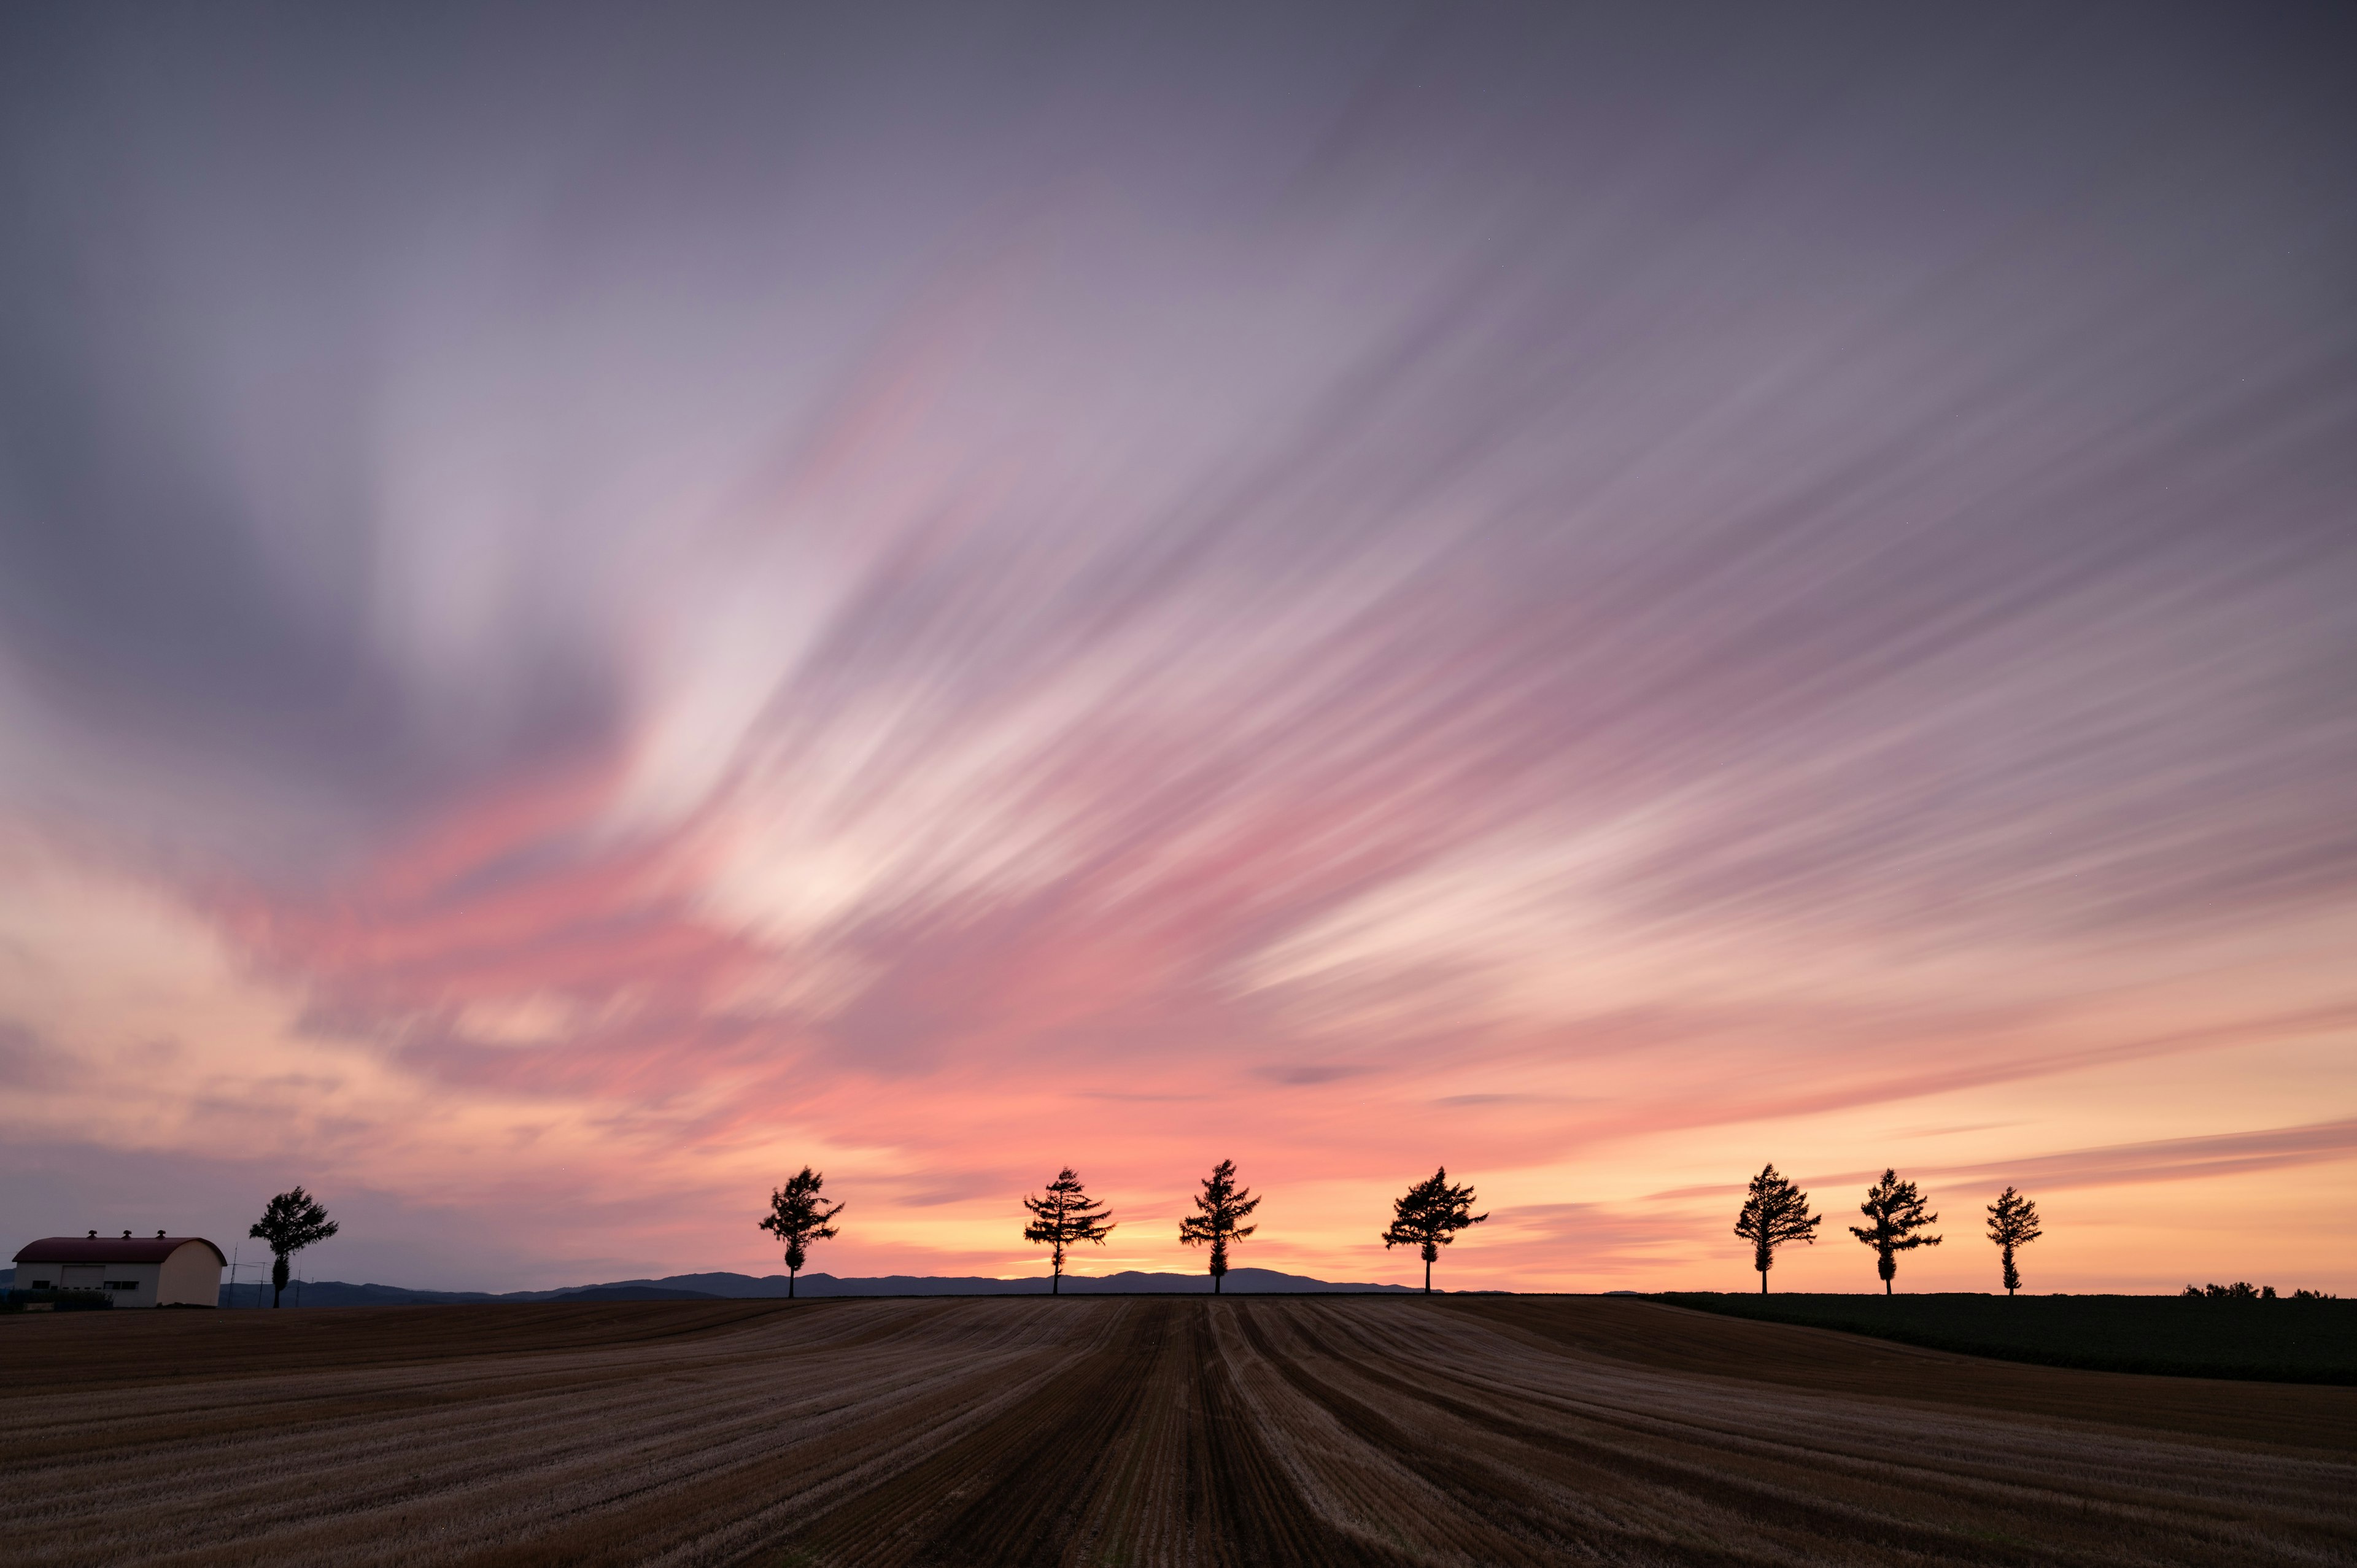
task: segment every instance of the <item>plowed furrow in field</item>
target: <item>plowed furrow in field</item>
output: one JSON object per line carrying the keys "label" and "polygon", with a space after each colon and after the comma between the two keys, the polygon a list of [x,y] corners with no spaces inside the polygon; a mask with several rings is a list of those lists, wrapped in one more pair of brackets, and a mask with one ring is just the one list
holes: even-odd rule
{"label": "plowed furrow in field", "polygon": [[[1351,1366],[1370,1389],[1407,1397],[1385,1400],[1359,1396],[1325,1373],[1339,1363],[1312,1327],[1296,1316],[1291,1345],[1275,1345],[1259,1314],[1248,1310],[1238,1316],[1243,1334],[1262,1362],[1356,1440],[1421,1477],[1456,1505],[1447,1543],[1483,1563],[1515,1563],[1556,1560],[1561,1553],[1609,1555],[1625,1534],[1596,1520],[1567,1530],[1562,1506],[1543,1483],[1548,1471],[1577,1470],[1553,1444],[1534,1454],[1501,1455],[1461,1422],[1448,1419],[1442,1402],[1363,1363]],[[1575,1486],[1590,1497],[1610,1498],[1628,1489],[1619,1466],[1603,1465],[1574,1477]]]}
{"label": "plowed furrow in field", "polygon": [[1187,1451],[1188,1540],[1198,1544],[1198,1561],[1222,1565],[1344,1564],[1404,1559],[1346,1535],[1312,1510],[1264,1438],[1255,1412],[1241,1396],[1232,1369],[1217,1347],[1209,1313],[1189,1313],[1189,1350],[1191,1393]]}
{"label": "plowed furrow in field", "polygon": [[[144,1314],[127,1335],[120,1314],[61,1316],[9,1355],[13,1370],[51,1391],[315,1370],[348,1372],[365,1367],[451,1362],[516,1354],[544,1355],[568,1349],[606,1350],[684,1340],[707,1341],[730,1332],[753,1330],[782,1314],[813,1314],[832,1304],[760,1302],[536,1304],[521,1311],[510,1305],[412,1306],[330,1311]],[[106,1352],[125,1338],[136,1338],[141,1354],[124,1359]]]}
{"label": "plowed furrow in field", "polygon": [[[2240,1384],[2151,1388],[2156,1380],[2004,1366],[1980,1387],[1964,1359],[1871,1347],[1844,1363],[1819,1332],[1673,1313],[1638,1302],[1020,1298],[770,1304],[587,1305],[0,1320],[0,1531],[12,1562],[375,1568],[382,1564],[1121,1564],[1124,1568],[1609,1563],[1743,1565],[2357,1563],[2357,1390],[2266,1389],[2269,1443],[2253,1438]],[[2133,1419],[2104,1420],[2107,1389]]]}
{"label": "plowed furrow in field", "polygon": [[780,1544],[780,1560],[855,1564],[998,1563],[1054,1565],[1065,1560],[1088,1507],[1105,1480],[1125,1430],[1135,1425],[1173,1324],[1167,1303],[1115,1303],[1094,1342],[1067,1362],[1060,1374],[982,1427],[943,1445],[930,1457],[790,1532]]}
{"label": "plowed furrow in field", "polygon": [[[835,1448],[857,1446],[834,1427],[852,1416],[904,1442],[955,1414],[955,1404],[993,1398],[1004,1380],[994,1359],[930,1364],[894,1354],[890,1366],[850,1357],[829,1365],[823,1378],[798,1377],[793,1346],[706,1378],[675,1377],[676,1351],[653,1356],[618,1385],[611,1365],[587,1369],[573,1398],[500,1392],[447,1408],[445,1401],[406,1421],[282,1428],[225,1448],[143,1453],[148,1463],[180,1466],[177,1478],[150,1475],[76,1496],[102,1506],[57,1521],[68,1538],[103,1534],[127,1492],[173,1498],[170,1538],[191,1562],[239,1561],[242,1546],[195,1544],[228,1530],[239,1542],[263,1541],[313,1561],[371,1560],[371,1548],[390,1531],[424,1539],[514,1544],[584,1510],[607,1513],[673,1485],[713,1485],[774,1451],[780,1424],[807,1443],[836,1438]],[[324,1488],[306,1457],[324,1449],[338,1455]]]}
{"label": "plowed furrow in field", "polygon": [[2357,1452],[2357,1399],[2319,1402],[2312,1387],[2245,1381],[2222,1388],[2211,1380],[2072,1370],[1969,1357],[1831,1331],[1730,1318],[1648,1301],[1584,1297],[1434,1297],[1431,1307],[1529,1337],[1584,1359],[1613,1360],[1681,1375],[1910,1402],[1928,1407],[1978,1409],[2000,1414],[2096,1421],[2104,1424],[2276,1445],[2291,1429],[2309,1446]]}
{"label": "plowed furrow in field", "polygon": [[[1818,1552],[1847,1538],[1875,1550],[1912,1549],[1963,1559],[2021,1555],[2000,1541],[1990,1551],[1923,1530],[1893,1511],[1901,1496],[1841,1496],[1820,1478],[1799,1474],[1788,1455],[1780,1466],[1761,1463],[1764,1450],[1756,1444],[1722,1444],[1715,1476],[1710,1455],[1679,1440],[1685,1412],[1647,1441],[1562,1420],[1563,1412],[1477,1370],[1489,1359],[1473,1356],[1444,1376],[1425,1374],[1416,1346],[1346,1345],[1311,1330],[1281,1359],[1349,1384],[1363,1402],[1395,1411],[1426,1403],[1437,1414],[1417,1425],[1429,1439],[1458,1452],[1493,1454],[1504,1467],[1556,1482],[1560,1488],[1587,1499],[1617,1498],[1622,1519],[1632,1521],[1649,1512],[1674,1524],[1682,1551],[1692,1552],[1696,1528],[1713,1539],[1746,1539],[1770,1547],[1788,1535],[1808,1540]],[[1483,1385],[1480,1401],[1460,1397],[1477,1381]],[[1340,1390],[1325,1384],[1317,1392],[1331,1402]]]}
{"label": "plowed furrow in field", "polygon": [[564,1517],[544,1520],[528,1542],[501,1542],[480,1556],[485,1563],[571,1564],[737,1561],[769,1554],[759,1545],[845,1498],[865,1498],[889,1487],[899,1474],[937,1456],[940,1445],[987,1423],[1024,1393],[1054,1375],[1053,1362],[996,1364],[986,1374],[964,1376],[897,1405],[868,1402],[847,1410],[860,1418],[826,1429],[776,1421],[766,1441],[657,1470],[643,1466],[623,1485],[610,1466]]}
{"label": "plowed furrow in field", "polygon": [[[1702,1513],[1721,1514],[1771,1541],[1858,1541],[1901,1552],[1959,1555],[1959,1544],[1949,1532],[1917,1525],[1862,1498],[1846,1509],[1793,1487],[1788,1460],[1784,1474],[1745,1475],[1728,1463],[1728,1448],[1678,1442],[1631,1443],[1630,1434],[1585,1432],[1533,1406],[1517,1392],[1493,1388],[1486,1402],[1462,1398],[1446,1383],[1387,1369],[1385,1363],[1338,1358],[1313,1329],[1303,1336],[1318,1355],[1286,1360],[1314,1382],[1310,1367],[1340,1366],[1367,1391],[1359,1402],[1331,1384],[1316,1383],[1321,1400],[1398,1408],[1419,1406],[1451,1419],[1452,1448],[1492,1455],[1499,1467],[1547,1478],[1566,1490],[1598,1494],[1657,1492],[1657,1506],[1690,1520]],[[2006,1563],[2061,1560],[2004,1549],[1978,1555],[1965,1542],[1969,1560]],[[1549,1531],[1548,1509],[1534,1508],[1519,1510],[1524,1526],[1534,1532]],[[1493,1491],[1485,1482],[1457,1480],[1451,1487],[1471,1497]]]}
{"label": "plowed furrow in field", "polygon": [[[1891,1422],[1886,1408],[1830,1400],[1781,1433],[1738,1435],[1702,1409],[1660,1402],[1658,1386],[1647,1417],[1598,1423],[1587,1408],[1486,1374],[1501,1359],[1471,1356],[1444,1376],[1412,1346],[1336,1346],[1320,1337],[1316,1316],[1297,1325],[1304,1340],[1280,1359],[1312,1378],[1325,1371],[1360,1390],[1362,1402],[1395,1411],[1422,1403],[1446,1419],[1426,1425],[1429,1437],[1470,1453],[1483,1449],[1483,1438],[1503,1440],[1502,1465],[1582,1493],[1651,1501],[1689,1552],[1695,1525],[1722,1541],[1729,1532],[1808,1555],[1845,1543],[1867,1552],[1916,1553],[1953,1562],[2113,1562],[2123,1551],[2144,1562],[2245,1562],[2247,1522],[2268,1513],[2276,1537],[2329,1552],[2345,1541],[2345,1523],[2318,1516],[2286,1497],[2256,1509],[2243,1488],[2220,1485],[2212,1452],[2197,1476],[2169,1446],[2136,1443],[2134,1461],[2112,1466],[2116,1476],[2141,1475],[2136,1488],[2057,1486],[2018,1451],[2022,1434],[1984,1419]],[[1990,1529],[1991,1519],[2037,1516],[2045,1521],[2033,1538]],[[2053,1447],[2062,1454],[2115,1447],[2108,1434],[2085,1434]],[[1567,1360],[1552,1369],[1586,1385],[1610,1369]],[[2156,1486],[2155,1461],[2180,1473]],[[2012,1453],[2009,1473],[1986,1456]],[[1466,1397],[1465,1382],[1480,1382],[1480,1398]],[[1752,1419],[1775,1418],[1752,1401]],[[1321,1397],[1348,1399],[1334,1387],[1322,1387]],[[2305,1496],[2320,1498],[2310,1475]]]}
{"label": "plowed furrow in field", "polygon": [[[1625,1378],[1648,1391],[1642,1402],[1624,1394],[1599,1401],[1591,1386],[1610,1364],[1568,1358],[1535,1366],[1522,1396],[1647,1440],[1696,1474],[1721,1472],[1767,1480],[1798,1473],[1831,1499],[1859,1498],[1875,1511],[1901,1513],[1966,1540],[1986,1541],[1991,1518],[2031,1518],[2043,1521],[2029,1541],[2076,1560],[2115,1561],[2123,1554],[2158,1563],[2251,1561],[2249,1523],[2261,1520],[2276,1544],[2347,1558],[2352,1511],[2334,1493],[2351,1471],[2345,1457],[2327,1452],[2297,1456],[2240,1444],[2167,1438],[2061,1418],[2003,1419],[1986,1408],[1926,1409],[1920,1401],[1811,1396],[1766,1401],[1733,1380],[1661,1379],[1633,1368]],[[2330,1399],[2313,1401],[2310,1420],[2279,1434],[2309,1430],[2328,1438],[2345,1413]],[[2247,1385],[2212,1385],[2208,1396],[2224,1407]],[[1475,1359],[1484,1369],[1512,1362],[1504,1353]],[[1482,1369],[1473,1379],[1494,1390],[1494,1375]]]}
{"label": "plowed furrow in field", "polygon": [[[1274,1347],[1259,1326],[1268,1305],[1239,1302],[1215,1317],[1236,1385],[1309,1505],[1365,1552],[1392,1552],[1446,1561],[1513,1563],[1531,1561],[1531,1542],[1523,1538],[1512,1507],[1503,1497],[1485,1497],[1481,1507],[1467,1508],[1452,1485],[1465,1478],[1466,1455],[1444,1443],[1412,1442],[1407,1429],[1420,1424],[1420,1412],[1374,1412],[1354,1402],[1327,1402],[1318,1383],[1267,1352]],[[1526,1477],[1501,1477],[1507,1494],[1525,1489]],[[1280,1305],[1275,1316],[1291,1316]]]}

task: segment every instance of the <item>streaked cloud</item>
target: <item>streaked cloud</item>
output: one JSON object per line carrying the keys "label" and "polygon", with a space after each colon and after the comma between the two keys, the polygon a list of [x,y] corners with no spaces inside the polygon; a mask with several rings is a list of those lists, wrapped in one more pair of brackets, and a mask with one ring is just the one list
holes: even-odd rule
{"label": "streaked cloud", "polygon": [[2045,1155],[2007,1164],[1988,1164],[1946,1174],[1955,1176],[2010,1177],[2011,1181],[2052,1189],[2221,1177],[2296,1165],[2342,1163],[2357,1156],[2357,1119],[2321,1123],[2190,1137]]}
{"label": "streaked cloud", "polygon": [[[1293,1207],[1275,1261],[1348,1272],[1386,1191],[1443,1160],[1500,1173],[1491,1277],[1704,1266],[1696,1160],[1743,1168],[1781,1125],[1794,1169],[1862,1169],[1857,1117],[1964,1180],[1964,1126],[2050,1187],[2267,1176],[2346,1146],[2200,1155],[2265,1058],[2328,1119],[2352,1105],[2357,661],[2357,235],[2333,199],[2352,171],[2328,19],[1809,16],[1719,26],[1356,9],[1060,21],[998,8],[787,20],[755,11],[406,21],[362,50],[352,20],[19,16],[0,33],[0,1135],[64,1164],[118,1104],[155,1168],[246,1156],[511,1232],[528,1269],[749,1265],[759,1240],[723,1211],[809,1158],[862,1194],[852,1254],[909,1269],[997,1266],[1012,1195],[1070,1158],[1152,1216],[1222,1153]],[[2164,1068],[2183,1084],[2124,1132],[2104,1107]],[[1988,1095],[2068,1083],[2051,1119],[1991,1114]]]}

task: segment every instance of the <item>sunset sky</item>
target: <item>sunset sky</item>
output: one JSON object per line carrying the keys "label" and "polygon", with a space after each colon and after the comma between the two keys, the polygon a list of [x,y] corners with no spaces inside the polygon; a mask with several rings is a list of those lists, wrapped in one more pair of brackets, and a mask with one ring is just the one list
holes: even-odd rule
{"label": "sunset sky", "polygon": [[303,1182],[343,1221],[310,1277],[495,1291],[781,1263],[756,1224],[771,1186],[808,1162],[849,1208],[810,1267],[833,1273],[1042,1273],[1017,1200],[1071,1163],[1123,1222],[1081,1270],[1201,1268],[1174,1235],[1188,1190],[1223,1155],[1266,1200],[1237,1263],[1405,1283],[1422,1265],[1377,1241],[1394,1195],[1443,1164],[1493,1215],[1443,1258],[1439,1283],[1522,1289],[1757,1288],[1732,1223],[1745,1177],[1771,1159],[1834,1218],[1777,1288],[1877,1289],[1872,1256],[1839,1230],[1886,1165],[1927,1188],[1949,1240],[1901,1262],[1901,1289],[1996,1289],[1979,1212],[2009,1182],[2044,1210],[2029,1289],[2147,1291],[2213,1279],[2357,1289],[2357,123],[2347,8],[1986,7],[1414,8],[14,6],[0,16],[0,1217],[12,1239],[131,1227],[239,1240],[270,1193]]}

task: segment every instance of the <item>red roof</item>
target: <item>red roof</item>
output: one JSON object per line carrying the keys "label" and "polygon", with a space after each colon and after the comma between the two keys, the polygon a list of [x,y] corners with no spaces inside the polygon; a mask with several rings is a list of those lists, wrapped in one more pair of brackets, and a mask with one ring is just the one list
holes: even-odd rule
{"label": "red roof", "polygon": [[14,1255],[16,1263],[51,1262],[72,1264],[136,1263],[160,1263],[183,1246],[195,1244],[206,1247],[224,1267],[228,1262],[216,1244],[203,1238],[161,1236],[121,1238],[45,1238],[24,1246]]}

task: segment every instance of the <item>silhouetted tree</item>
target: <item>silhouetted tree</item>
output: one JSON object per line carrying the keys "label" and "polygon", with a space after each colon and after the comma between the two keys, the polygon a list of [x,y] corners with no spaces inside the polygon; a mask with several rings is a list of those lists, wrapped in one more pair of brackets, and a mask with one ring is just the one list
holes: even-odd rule
{"label": "silhouetted tree", "polygon": [[2010,1297],[2020,1286],[2016,1259],[2016,1250],[2041,1237],[2041,1222],[2033,1200],[2018,1193],[2010,1185],[1988,1209],[1988,1238],[2002,1250],[2002,1282]]}
{"label": "silhouetted tree", "polygon": [[789,1299],[796,1294],[796,1276],[807,1259],[807,1248],[812,1242],[834,1238],[838,1233],[831,1221],[845,1209],[843,1203],[824,1204],[819,1197],[823,1186],[823,1176],[806,1165],[782,1187],[773,1190],[770,1213],[759,1221],[759,1228],[774,1235],[782,1243],[789,1270]]}
{"label": "silhouetted tree", "polygon": [[1886,1168],[1884,1177],[1869,1189],[1859,1211],[1870,1221],[1868,1227],[1849,1226],[1851,1234],[1878,1253],[1878,1273],[1885,1284],[1886,1295],[1890,1294],[1899,1252],[1921,1247],[1940,1245],[1941,1236],[1918,1234],[1939,1217],[1924,1210],[1925,1201],[1912,1182],[1898,1180],[1893,1170]]}
{"label": "silhouetted tree", "polygon": [[1776,1246],[1793,1241],[1813,1245],[1814,1232],[1824,1217],[1810,1214],[1807,1195],[1776,1171],[1771,1162],[1751,1179],[1746,1199],[1734,1228],[1734,1233],[1754,1244],[1755,1268],[1761,1276],[1761,1294],[1768,1294],[1768,1276]]}
{"label": "silhouetted tree", "polygon": [[1456,1187],[1447,1183],[1445,1167],[1440,1167],[1433,1177],[1415,1185],[1395,1204],[1395,1219],[1381,1237],[1387,1249],[1398,1245],[1418,1246],[1426,1267],[1425,1292],[1431,1290],[1431,1266],[1437,1259],[1439,1247],[1452,1244],[1456,1232],[1485,1221],[1490,1216],[1470,1214],[1476,1193],[1470,1186]]}
{"label": "silhouetted tree", "polygon": [[249,1236],[266,1241],[274,1255],[272,1274],[274,1309],[281,1305],[280,1298],[289,1280],[289,1257],[338,1233],[339,1225],[328,1219],[325,1208],[298,1186],[270,1199],[262,1217],[250,1230]]}
{"label": "silhouetted tree", "polygon": [[1214,1281],[1215,1294],[1222,1294],[1222,1278],[1228,1271],[1228,1249],[1232,1241],[1240,1241],[1253,1234],[1257,1227],[1238,1223],[1255,1210],[1261,1199],[1235,1185],[1233,1162],[1223,1158],[1202,1183],[1202,1192],[1192,1198],[1198,1214],[1181,1218],[1178,1239],[1187,1245],[1210,1244],[1210,1273]]}
{"label": "silhouetted tree", "polygon": [[1050,1246],[1052,1262],[1051,1294],[1059,1294],[1068,1248],[1083,1240],[1101,1245],[1116,1226],[1112,1215],[1098,1200],[1089,1197],[1073,1169],[1064,1166],[1039,1197],[1026,1196],[1022,1202],[1036,1219],[1023,1230],[1025,1240]]}

